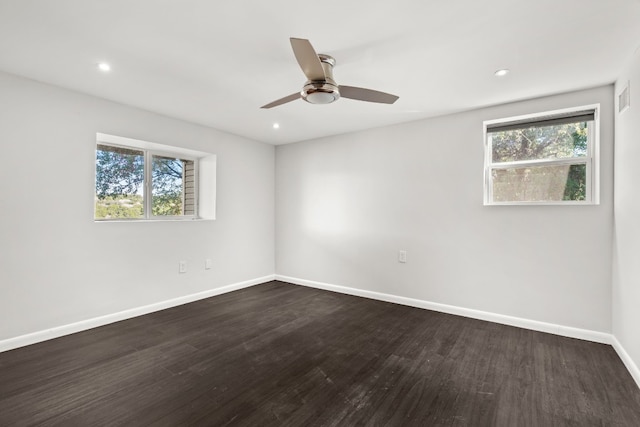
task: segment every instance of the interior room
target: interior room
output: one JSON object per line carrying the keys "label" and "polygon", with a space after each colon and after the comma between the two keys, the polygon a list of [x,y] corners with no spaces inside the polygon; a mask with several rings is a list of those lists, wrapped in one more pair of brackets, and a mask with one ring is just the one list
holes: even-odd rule
{"label": "interior room", "polygon": [[[634,189],[640,170],[633,164],[640,140],[632,128],[640,122],[640,0],[490,1],[429,2],[410,0],[307,3],[289,0],[237,2],[123,0],[0,0],[0,141],[3,151],[0,249],[0,425],[640,425],[640,229],[640,202]],[[505,134],[574,125],[565,134],[570,154],[497,158]],[[178,183],[179,210],[165,213],[157,170],[179,164]],[[103,184],[102,159],[131,159],[137,170]],[[552,197],[524,191],[550,178],[552,169],[560,173],[561,185]]]}

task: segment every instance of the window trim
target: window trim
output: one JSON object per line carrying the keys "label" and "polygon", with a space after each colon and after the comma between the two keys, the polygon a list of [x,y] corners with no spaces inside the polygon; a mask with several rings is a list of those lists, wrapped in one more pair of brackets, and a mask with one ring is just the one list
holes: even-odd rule
{"label": "window trim", "polygon": [[[581,106],[497,119],[483,121],[484,166],[483,195],[483,205],[488,206],[513,205],[600,205],[599,183],[600,127],[600,103]],[[556,159],[541,159],[494,163],[492,156],[492,149],[490,137],[490,133],[499,126],[504,127],[511,125],[523,125],[556,118],[560,119],[574,114],[578,116],[585,111],[593,111],[594,119],[587,124],[588,137],[587,152],[585,157],[562,158]],[[587,185],[585,201],[511,201],[497,202],[493,200],[492,170],[497,169],[532,166],[574,165],[575,164],[586,164],[586,179]]]}
{"label": "window trim", "polygon": [[[94,213],[93,218],[95,223],[114,222],[147,222],[170,221],[192,221],[211,220],[215,219],[215,200],[216,186],[215,182],[217,158],[215,154],[145,141],[100,133],[96,133],[96,146],[101,145],[137,150],[143,152],[144,166],[144,181],[143,194],[144,216],[139,218],[114,218],[104,219],[96,218]],[[171,157],[183,160],[193,161],[194,165],[195,184],[194,193],[194,214],[184,215],[152,215],[152,162],[153,156]],[[207,192],[205,199],[203,202],[203,191]],[[202,183],[204,178],[211,183]]]}

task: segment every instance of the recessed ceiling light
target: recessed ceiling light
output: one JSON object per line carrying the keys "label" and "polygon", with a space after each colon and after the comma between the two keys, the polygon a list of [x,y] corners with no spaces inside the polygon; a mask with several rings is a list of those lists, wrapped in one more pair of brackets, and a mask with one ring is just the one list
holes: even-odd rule
{"label": "recessed ceiling light", "polygon": [[508,74],[510,70],[508,69],[498,69],[494,74],[495,76],[500,77],[504,76]]}
{"label": "recessed ceiling light", "polygon": [[279,123],[274,123],[273,125],[273,129],[279,129],[280,127]]}
{"label": "recessed ceiling light", "polygon": [[102,72],[107,72],[111,70],[111,67],[108,63],[104,62],[99,62],[97,66],[99,70],[104,71]]}

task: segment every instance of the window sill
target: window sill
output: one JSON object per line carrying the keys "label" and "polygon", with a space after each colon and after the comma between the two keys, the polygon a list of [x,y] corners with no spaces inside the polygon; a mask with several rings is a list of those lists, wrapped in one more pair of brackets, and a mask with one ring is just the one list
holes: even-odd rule
{"label": "window sill", "polygon": [[596,206],[600,204],[599,202],[585,201],[584,202],[578,201],[564,201],[554,202],[542,201],[540,202],[485,202],[483,206]]}
{"label": "window sill", "polygon": [[161,219],[110,219],[98,220],[94,219],[93,223],[147,223],[170,222],[202,222],[215,221],[215,218],[191,218],[187,219],[171,218]]}

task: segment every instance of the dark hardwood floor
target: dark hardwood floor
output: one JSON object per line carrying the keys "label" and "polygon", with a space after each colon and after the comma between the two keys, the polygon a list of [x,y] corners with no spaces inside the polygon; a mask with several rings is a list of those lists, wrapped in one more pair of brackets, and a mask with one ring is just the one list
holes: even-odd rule
{"label": "dark hardwood floor", "polygon": [[0,426],[46,425],[83,426],[123,425],[286,426],[629,426],[640,426],[640,391],[613,349],[609,346],[470,319],[277,282],[272,282],[0,354]]}

